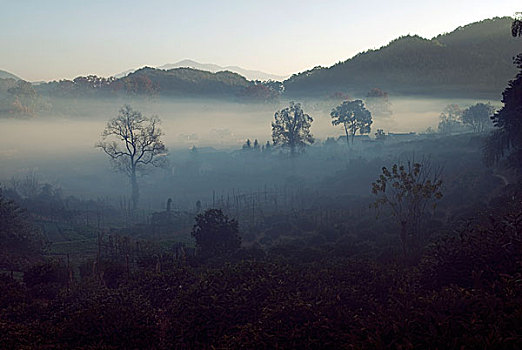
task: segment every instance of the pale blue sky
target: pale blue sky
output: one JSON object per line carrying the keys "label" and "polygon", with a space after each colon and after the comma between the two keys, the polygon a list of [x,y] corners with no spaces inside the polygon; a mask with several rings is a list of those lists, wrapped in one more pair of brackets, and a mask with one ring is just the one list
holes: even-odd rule
{"label": "pale blue sky", "polygon": [[386,1],[382,0],[366,1],[335,0],[329,1],[264,0],[196,1],[141,1],[9,0],[0,0],[2,14],[0,24],[0,69],[9,71],[31,81],[67,78],[90,74],[109,76],[131,68],[162,65],[188,58],[204,63],[240,66],[276,74],[290,74],[320,65],[327,66],[346,59],[363,50],[380,47],[400,35],[417,34],[428,38],[474,21],[497,16],[513,16],[515,12],[522,11],[520,0],[492,0]]}

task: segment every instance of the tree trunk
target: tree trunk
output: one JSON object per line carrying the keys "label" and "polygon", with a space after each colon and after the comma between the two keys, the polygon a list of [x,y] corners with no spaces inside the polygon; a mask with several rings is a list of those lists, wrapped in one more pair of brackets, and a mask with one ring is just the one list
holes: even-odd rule
{"label": "tree trunk", "polygon": [[135,210],[137,209],[137,205],[139,200],[139,189],[137,181],[136,174],[135,170],[134,169],[131,175],[131,182],[132,192],[131,196],[132,202],[132,209]]}
{"label": "tree trunk", "polygon": [[405,221],[401,221],[401,229],[400,236],[403,253],[405,257],[408,255],[408,241],[407,222]]}
{"label": "tree trunk", "polygon": [[294,143],[292,143],[291,142],[290,147],[291,158],[294,158],[296,154],[296,147]]}
{"label": "tree trunk", "polygon": [[347,146],[349,147],[350,146],[349,141],[349,136],[348,129],[346,123],[344,123],[344,126],[346,137]]}

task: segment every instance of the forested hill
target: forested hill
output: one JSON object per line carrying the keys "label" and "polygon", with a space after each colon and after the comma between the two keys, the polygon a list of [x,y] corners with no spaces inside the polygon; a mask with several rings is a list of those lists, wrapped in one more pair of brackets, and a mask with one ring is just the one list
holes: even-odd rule
{"label": "forested hill", "polygon": [[230,71],[211,72],[189,68],[178,68],[167,70],[144,67],[122,78],[106,78],[93,75],[85,76],[80,76],[72,80],[62,80],[34,85],[22,80],[16,81],[12,79],[0,79],[0,116],[33,116],[45,111],[57,112],[60,108],[64,108],[63,103],[57,103],[63,99],[78,99],[131,97],[206,98],[250,102],[266,102],[275,100],[279,97],[282,90],[282,83],[271,81],[262,82],[256,81],[250,81],[238,74]]}
{"label": "forested hill", "polygon": [[237,94],[240,90],[250,85],[247,79],[236,73],[225,71],[214,73],[206,71],[189,68],[177,68],[169,70],[164,70],[149,68],[144,68],[128,75],[120,80],[123,86],[130,87],[131,90],[139,88],[140,83],[145,83],[150,85],[150,89],[159,94],[172,95],[220,95]]}
{"label": "forested hill", "polygon": [[152,95],[171,95],[181,96],[202,95],[206,96],[219,95],[233,95],[252,84],[239,74],[226,71],[214,73],[190,68],[179,68],[166,70],[144,67],[122,78],[104,78],[95,76],[79,77],[71,81],[65,80],[43,84],[37,87],[39,93],[52,96],[67,96],[84,97],[89,96],[106,97],[119,94]]}
{"label": "forested hill", "polygon": [[[23,85],[20,89],[0,91],[0,115],[3,109],[13,114],[13,103],[23,105],[19,110],[35,110],[34,98],[44,96],[52,99],[56,97],[110,97],[126,95],[178,97],[200,97],[263,102],[276,99],[283,93],[289,98],[296,98],[312,96],[321,98],[338,94],[344,95],[363,96],[372,88],[379,88],[395,95],[412,95],[442,97],[459,97],[499,99],[508,81],[516,75],[516,69],[512,62],[513,57],[522,50],[520,41],[512,37],[510,29],[512,18],[505,17],[486,20],[461,27],[450,33],[440,35],[430,40],[415,36],[405,36],[397,39],[382,48],[361,53],[350,59],[328,68],[319,67],[295,75],[284,81],[284,89],[280,82],[269,81],[265,82],[250,81],[241,75],[230,71],[212,72],[190,68],[177,68],[166,70],[144,67],[122,78],[105,78],[92,75],[40,84],[33,87]],[[3,85],[11,87],[14,82],[5,80]]]}
{"label": "forested hill", "polygon": [[9,79],[20,80],[20,78],[13,74],[9,72],[2,70],[0,70],[0,79]]}
{"label": "forested hill", "polygon": [[410,35],[398,38],[382,48],[361,53],[350,59],[327,68],[319,67],[294,75],[284,82],[286,93],[291,96],[321,96],[337,92],[347,93],[356,95],[365,93],[372,88],[378,87],[394,94],[475,97],[499,98],[508,81],[517,73],[511,59],[518,53],[522,51],[522,47],[519,41],[512,37],[510,28],[513,18],[505,17],[485,20],[460,27],[452,32],[440,35],[430,40]]}

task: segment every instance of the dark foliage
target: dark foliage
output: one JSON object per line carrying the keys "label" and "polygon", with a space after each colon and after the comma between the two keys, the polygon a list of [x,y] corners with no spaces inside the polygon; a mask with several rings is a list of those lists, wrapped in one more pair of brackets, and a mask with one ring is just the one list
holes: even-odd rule
{"label": "dark foliage", "polygon": [[209,209],[195,217],[196,222],[191,233],[195,239],[198,252],[203,258],[217,257],[225,255],[229,255],[241,247],[241,239],[239,235],[239,229],[238,222],[233,219],[229,219],[220,209]]}
{"label": "dark foliage", "polygon": [[33,265],[24,272],[23,280],[27,288],[29,294],[34,298],[41,298],[50,299],[56,296],[62,288],[66,287],[69,281],[68,278],[69,278],[67,269],[60,261],[54,260],[48,261]]}
{"label": "dark foliage", "polygon": [[343,125],[345,132],[347,144],[349,139],[349,135],[352,135],[351,139],[352,145],[357,130],[361,135],[371,133],[372,115],[369,110],[367,110],[362,100],[356,100],[354,101],[345,101],[333,109],[329,115],[333,118],[332,125]]}
{"label": "dark foliage", "polygon": [[511,28],[512,34],[513,37],[522,36],[522,21],[521,16],[520,18],[521,13],[518,13],[518,18],[514,18],[516,19],[512,22]]}
{"label": "dark foliage", "polygon": [[[420,263],[411,265],[394,258],[349,255],[347,250],[309,243],[303,247],[288,246],[270,250],[267,255],[245,254],[243,261],[217,265],[201,264],[194,266],[166,257],[158,258],[159,265],[133,268],[132,272],[109,289],[103,281],[89,277],[68,284],[63,264],[52,262],[34,266],[24,276],[25,283],[6,275],[0,275],[0,347],[5,348],[53,347],[58,348],[144,348],[162,349],[183,348],[347,348],[370,349],[399,348],[450,349],[473,348],[516,348],[521,342],[522,291],[521,274],[522,254],[520,200],[504,201],[503,211],[490,211],[488,220],[478,220],[477,224],[438,240],[425,250]],[[222,219],[216,221],[229,228],[236,225],[216,211],[212,215]]]}
{"label": "dark foliage", "polygon": [[521,70],[514,79],[509,82],[508,86],[503,93],[503,97],[502,101],[504,105],[498,112],[494,114],[491,118],[496,129],[492,133],[485,145],[484,154],[486,162],[490,165],[506,157],[509,165],[518,169],[522,163],[522,53],[515,59],[516,66]]}
{"label": "dark foliage", "polygon": [[490,104],[478,103],[469,107],[462,112],[462,122],[467,125],[471,126],[474,132],[480,133],[485,131],[489,129],[492,125],[491,121],[491,117],[495,109]]}
{"label": "dark foliage", "polygon": [[31,224],[27,218],[26,212],[17,205],[14,201],[7,199],[3,196],[2,189],[0,188],[0,268],[21,268],[24,264],[38,260],[42,252],[44,245],[43,239]]}
{"label": "dark foliage", "polygon": [[272,122],[272,137],[274,146],[278,146],[289,149],[292,156],[296,156],[297,152],[304,150],[306,146],[314,143],[314,138],[309,130],[314,119],[304,112],[300,103],[295,103],[292,101],[289,106],[275,113],[274,118],[274,122]]}
{"label": "dark foliage", "polygon": [[233,98],[254,85],[239,74],[226,71],[214,73],[190,68],[177,68],[169,70],[164,70],[146,67],[140,69],[121,78],[105,78],[94,76],[78,77],[71,81],[69,80],[55,81],[39,85],[37,89],[41,94],[56,97],[112,97],[124,95],[153,97],[158,96],[207,96],[222,97],[227,96]]}

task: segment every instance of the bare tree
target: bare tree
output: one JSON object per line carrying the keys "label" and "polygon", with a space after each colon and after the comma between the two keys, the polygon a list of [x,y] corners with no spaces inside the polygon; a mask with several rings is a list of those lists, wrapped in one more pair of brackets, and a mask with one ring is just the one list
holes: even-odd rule
{"label": "bare tree", "polygon": [[155,117],[150,118],[143,116],[141,112],[133,110],[129,105],[125,105],[120,110],[118,116],[109,121],[105,129],[102,134],[102,140],[94,146],[100,148],[110,157],[111,162],[116,170],[121,172],[128,176],[132,187],[132,194],[131,194],[133,209],[136,209],[139,198],[139,189],[137,181],[137,173],[143,173],[149,166],[158,167],[162,167],[166,165],[166,160],[167,149],[160,139],[162,132],[158,126],[160,122],[159,118]]}

